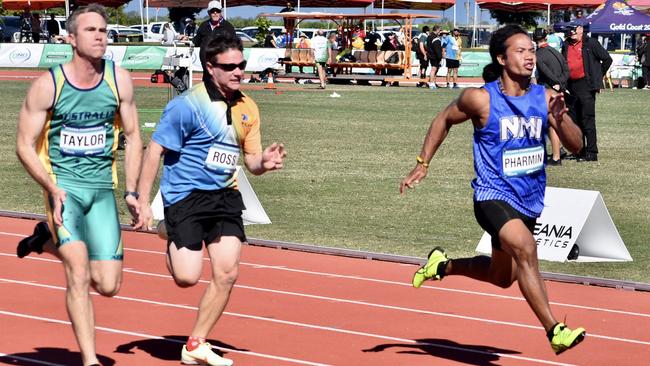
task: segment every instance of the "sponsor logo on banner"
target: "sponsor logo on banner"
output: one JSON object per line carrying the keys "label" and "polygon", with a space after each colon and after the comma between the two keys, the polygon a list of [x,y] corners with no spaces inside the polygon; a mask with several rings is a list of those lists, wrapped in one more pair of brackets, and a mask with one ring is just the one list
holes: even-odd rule
{"label": "sponsor logo on banner", "polygon": [[614,23],[611,23],[609,27],[610,30],[615,31],[650,31],[650,24],[643,24],[635,25],[628,23],[627,24],[623,23],[618,24]]}
{"label": "sponsor logo on banner", "polygon": [[21,47],[16,49],[15,49],[10,53],[9,58],[12,64],[16,64],[16,65],[25,63],[27,61],[31,58],[32,54],[30,50],[26,47]]}
{"label": "sponsor logo on banner", "polygon": [[[632,259],[615,226],[599,192],[551,187],[546,187],[545,202],[545,207],[534,228],[533,233],[537,248],[537,254],[539,259],[563,262],[570,260],[576,260],[582,262],[631,261]],[[476,250],[483,253],[491,253],[492,249],[490,236],[486,231],[481,238]],[[574,252],[574,247],[579,250]]]}
{"label": "sponsor logo on banner", "polygon": [[270,68],[273,69],[282,67],[282,65],[278,63],[278,59],[285,56],[284,55],[286,51],[285,49],[273,49],[255,48],[251,48],[248,55],[244,55],[248,62],[246,69],[246,71],[250,72],[254,72],[263,71]]}
{"label": "sponsor logo on banner", "polygon": [[115,56],[111,49],[107,49],[107,50],[103,57],[102,58],[113,61]]}
{"label": "sponsor logo on banner", "polygon": [[163,59],[166,51],[165,47],[149,46],[151,47],[143,46],[128,46],[123,58],[121,66],[128,68],[152,68],[156,69],[161,67]]}
{"label": "sponsor logo on banner", "polygon": [[45,44],[40,58],[39,66],[42,67],[52,67],[50,66],[66,63],[72,59],[72,49],[70,45],[64,44]]}
{"label": "sponsor logo on banner", "polygon": [[557,224],[537,222],[534,229],[534,236],[538,247],[553,248],[567,248],[574,238],[574,229],[573,225],[565,224]]}
{"label": "sponsor logo on banner", "polygon": [[258,64],[264,67],[270,68],[274,66],[278,61],[278,56],[277,54],[269,53],[263,53],[259,55],[257,60]]}

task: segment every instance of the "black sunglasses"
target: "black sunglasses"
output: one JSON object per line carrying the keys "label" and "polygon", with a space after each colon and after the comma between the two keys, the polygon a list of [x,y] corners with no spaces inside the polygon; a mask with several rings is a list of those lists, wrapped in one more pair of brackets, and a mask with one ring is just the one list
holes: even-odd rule
{"label": "black sunglasses", "polygon": [[246,59],[238,64],[232,63],[211,63],[213,66],[218,67],[226,71],[232,71],[238,68],[243,71],[245,70],[247,63]]}
{"label": "black sunglasses", "polygon": [[214,8],[210,10],[209,11],[210,14],[215,13],[221,13],[221,10],[216,8]]}

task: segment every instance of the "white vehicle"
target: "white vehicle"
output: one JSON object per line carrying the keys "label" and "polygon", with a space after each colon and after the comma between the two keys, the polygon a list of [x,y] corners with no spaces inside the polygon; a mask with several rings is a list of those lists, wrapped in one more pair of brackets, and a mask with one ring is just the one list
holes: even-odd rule
{"label": "white vehicle", "polygon": [[258,42],[257,40],[240,31],[236,31],[236,35],[240,38],[244,47],[247,48],[251,47],[257,44]]}
{"label": "white vehicle", "polygon": [[[61,43],[67,35],[66,26],[66,16],[55,16],[55,20],[59,26],[59,36],[63,37],[56,43]],[[41,37],[41,42],[47,43],[49,35],[47,32],[47,23],[50,19],[48,14],[47,16],[43,15],[41,21],[41,30],[42,28]],[[18,32],[13,33],[11,37],[11,42],[18,43],[20,42],[20,38],[21,32],[17,31]]]}
{"label": "white vehicle", "polygon": [[141,31],[122,25],[115,24],[113,25],[107,25],[107,31],[108,43],[113,43],[120,42],[120,37],[124,41],[129,42],[129,36],[134,36],[141,35]]}
{"label": "white vehicle", "polygon": [[164,24],[169,23],[172,28],[178,34],[174,27],[173,23],[169,22],[150,22],[147,27],[147,24],[138,24],[129,26],[130,29],[135,30],[140,34],[144,29],[144,42],[162,42],[164,35]]}

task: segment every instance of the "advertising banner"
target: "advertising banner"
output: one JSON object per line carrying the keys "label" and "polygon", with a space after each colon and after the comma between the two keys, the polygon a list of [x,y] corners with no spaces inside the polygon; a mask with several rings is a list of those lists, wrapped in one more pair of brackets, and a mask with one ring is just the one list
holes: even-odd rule
{"label": "advertising banner", "polygon": [[491,58],[488,52],[475,52],[470,51],[462,53],[462,58],[458,72],[459,77],[481,77],[484,68],[487,64],[491,63]]}
{"label": "advertising banner", "polygon": [[247,59],[248,63],[245,72],[259,72],[269,68],[276,69],[283,68],[278,62],[278,59],[284,57],[286,50],[277,48],[251,48]]}
{"label": "advertising banner", "polygon": [[68,62],[72,59],[72,47],[68,44],[43,44],[43,50],[42,54],[40,58],[39,67],[44,67],[49,68],[56,65]]}
{"label": "advertising banner", "polygon": [[43,48],[42,44],[11,43],[0,43],[0,67],[29,67],[33,68],[38,67]]}
{"label": "advertising banner", "polygon": [[128,46],[119,66],[126,69],[158,69],[162,66],[163,58],[167,51],[166,47],[156,46]]}
{"label": "advertising banner", "polygon": [[111,60],[117,64],[117,66],[121,64],[125,54],[128,47],[126,46],[111,46],[107,48],[106,52],[103,57],[105,59]]}
{"label": "advertising banner", "polygon": [[[492,61],[488,52],[464,51],[462,54],[462,58],[458,72],[459,77],[482,77],[482,72],[484,67]],[[412,54],[413,75],[417,75],[419,71],[419,62],[414,51]],[[438,76],[446,76],[448,70],[445,63],[444,58],[436,74]]]}

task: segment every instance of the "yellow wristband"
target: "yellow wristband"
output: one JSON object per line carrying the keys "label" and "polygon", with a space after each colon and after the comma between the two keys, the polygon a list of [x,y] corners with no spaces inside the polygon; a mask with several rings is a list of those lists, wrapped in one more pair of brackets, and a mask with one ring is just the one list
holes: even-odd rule
{"label": "yellow wristband", "polygon": [[429,166],[429,163],[425,162],[425,161],[420,155],[416,156],[416,160],[418,164],[420,164],[426,168],[430,167]]}

